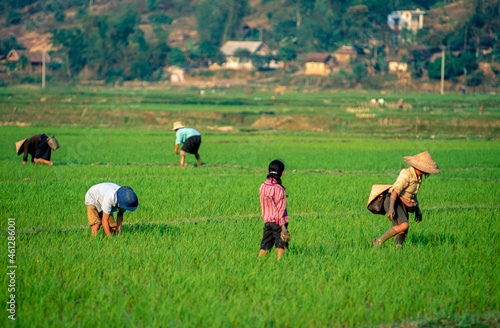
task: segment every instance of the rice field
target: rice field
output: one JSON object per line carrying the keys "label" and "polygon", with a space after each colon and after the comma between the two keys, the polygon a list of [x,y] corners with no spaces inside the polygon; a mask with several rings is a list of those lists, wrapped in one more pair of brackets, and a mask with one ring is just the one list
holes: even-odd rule
{"label": "rice field", "polygon": [[[371,96],[363,94],[311,94],[283,95],[284,106],[269,102],[270,94],[230,95],[231,104],[215,104],[216,94],[198,103],[199,94],[193,92],[165,94],[143,91],[139,108],[134,109],[135,95],[114,91],[78,94],[70,107],[61,106],[70,96],[58,90],[41,97],[33,91],[0,90],[0,119],[4,122],[25,122],[26,126],[5,125],[0,127],[0,165],[2,258],[0,298],[9,301],[8,248],[9,218],[15,218],[16,236],[16,321],[10,320],[4,304],[0,327],[189,327],[196,326],[279,327],[494,327],[500,325],[500,185],[499,96],[485,95],[468,98],[404,95],[413,108],[401,112],[391,108],[367,110],[401,123],[385,126],[378,117],[368,120],[345,108],[362,108]],[[365,210],[371,184],[392,184],[405,164],[401,157],[429,150],[443,172],[424,179],[419,194],[424,222],[416,224],[411,213],[410,232],[402,250],[396,250],[392,239],[375,251],[370,240],[381,235],[391,226],[387,218]],[[263,258],[257,258],[263,229],[258,192],[270,160],[281,158],[286,166],[284,177],[292,240],[285,256],[277,262],[275,250]],[[140,198],[136,212],[126,212],[120,237],[91,237],[84,202],[85,193],[92,185],[108,181],[132,187]],[[22,165],[22,156],[15,155],[13,142],[40,132],[56,136],[61,148],[51,154],[55,166]],[[174,150],[175,133],[170,131],[171,123],[179,117],[202,132],[201,168],[195,166],[195,157],[187,154],[188,167],[180,168]],[[335,118],[321,130],[273,128],[251,125],[262,115],[274,115],[313,120],[316,115]],[[172,111],[163,124],[109,114],[126,108],[129,116],[147,111],[154,117]],[[207,129],[208,125],[233,123],[233,133]],[[174,103],[168,110],[149,107],[155,99]],[[425,119],[429,121],[405,130],[405,120]],[[99,119],[98,124],[87,124],[87,114],[81,118],[83,108]],[[477,103],[488,104],[484,114],[476,110]],[[459,122],[440,129],[440,122]],[[244,118],[232,120],[236,113]],[[96,101],[105,96],[107,103]],[[431,115],[424,107],[434,108]],[[125,107],[117,105],[120,98]]]}

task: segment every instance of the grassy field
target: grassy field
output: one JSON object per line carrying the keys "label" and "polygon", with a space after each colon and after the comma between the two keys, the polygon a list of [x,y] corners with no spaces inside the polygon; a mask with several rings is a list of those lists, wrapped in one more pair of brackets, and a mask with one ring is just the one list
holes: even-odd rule
{"label": "grassy field", "polygon": [[[286,94],[275,104],[267,93],[201,96],[195,92],[55,91],[48,93],[20,90],[0,90],[0,162],[2,257],[0,299],[8,301],[7,248],[8,218],[16,218],[16,281],[17,321],[12,322],[4,310],[0,326],[83,327],[247,326],[251,327],[344,326],[494,327],[500,325],[500,202],[500,118],[499,97],[490,95],[459,96],[405,95],[407,110],[370,108],[365,113],[378,115],[368,119],[347,108],[363,109],[371,94]],[[429,150],[443,172],[424,180],[419,193],[424,222],[416,225],[411,214],[410,233],[402,250],[395,250],[392,239],[375,251],[369,242],[390,227],[388,219],[365,210],[371,184],[392,184],[405,164],[401,157]],[[287,167],[282,181],[287,190],[292,241],[284,259],[277,261],[275,252],[257,260],[263,226],[257,189],[265,179],[268,162],[276,158],[283,159]],[[123,233],[115,238],[90,237],[83,197],[91,185],[107,181],[132,186],[141,202],[137,211],[125,214]],[[21,165],[22,159],[14,154],[14,142],[39,132],[56,136],[62,147],[51,154],[55,166]],[[202,168],[194,167],[194,156],[187,156],[189,168],[178,168],[171,123],[179,117],[203,133]],[[322,119],[323,131],[255,126],[254,122],[263,115],[283,116],[289,120]],[[230,124],[239,132],[223,133],[206,126]],[[145,110],[154,118],[162,117],[164,121],[143,119]],[[402,95],[384,95],[388,101],[396,102]],[[383,124],[383,117],[398,123]],[[480,115],[478,105],[486,106]]]}

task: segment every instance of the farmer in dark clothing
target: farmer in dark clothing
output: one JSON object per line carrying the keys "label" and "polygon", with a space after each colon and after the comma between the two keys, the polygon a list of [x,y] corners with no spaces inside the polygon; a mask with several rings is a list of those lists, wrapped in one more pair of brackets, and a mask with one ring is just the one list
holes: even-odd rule
{"label": "farmer in dark clothing", "polygon": [[31,161],[35,163],[41,163],[49,165],[53,165],[53,162],[50,161],[51,155],[51,150],[59,149],[59,146],[56,139],[53,137],[48,138],[45,134],[38,134],[26,139],[16,142],[16,149],[18,156],[24,151],[23,162],[24,166],[27,162],[29,153],[31,156]]}

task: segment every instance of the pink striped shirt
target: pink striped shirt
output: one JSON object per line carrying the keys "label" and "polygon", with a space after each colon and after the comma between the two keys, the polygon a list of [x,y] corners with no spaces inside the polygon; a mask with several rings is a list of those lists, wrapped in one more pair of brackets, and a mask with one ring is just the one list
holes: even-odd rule
{"label": "pink striped shirt", "polygon": [[279,225],[284,225],[282,224],[288,223],[288,216],[286,208],[286,196],[284,188],[278,184],[277,184],[275,180],[269,177],[261,186],[259,192],[263,218],[265,223],[269,222],[273,222]]}

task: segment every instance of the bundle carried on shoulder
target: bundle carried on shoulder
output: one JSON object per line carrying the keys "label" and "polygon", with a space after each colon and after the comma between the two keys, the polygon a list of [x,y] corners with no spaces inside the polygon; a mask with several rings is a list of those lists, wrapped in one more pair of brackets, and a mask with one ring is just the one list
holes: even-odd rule
{"label": "bundle carried on shoulder", "polygon": [[367,208],[370,211],[375,214],[379,214],[383,215],[387,214],[384,208],[384,202],[387,192],[393,185],[373,185],[368,199]]}
{"label": "bundle carried on shoulder", "polygon": [[21,140],[15,143],[16,149],[17,156],[18,155],[20,155],[24,150],[23,145],[24,147],[24,143],[29,139],[26,138]]}

